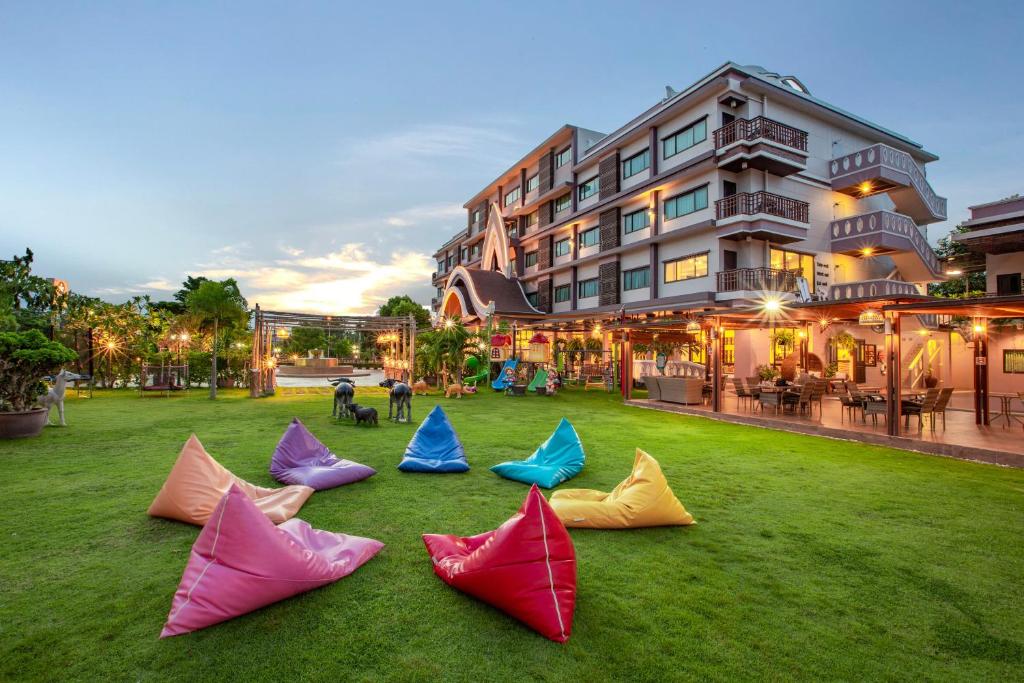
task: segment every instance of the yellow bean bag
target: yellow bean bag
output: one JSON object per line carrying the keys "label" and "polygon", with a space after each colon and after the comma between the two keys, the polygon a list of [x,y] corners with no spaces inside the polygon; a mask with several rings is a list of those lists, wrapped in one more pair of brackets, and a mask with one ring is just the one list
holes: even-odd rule
{"label": "yellow bean bag", "polygon": [[162,517],[202,526],[206,523],[223,496],[228,492],[233,484],[237,485],[273,523],[278,524],[292,518],[315,490],[299,484],[276,489],[260,487],[243,480],[233,474],[208,454],[196,436],[192,434],[186,443],[161,489],[148,510],[149,516]]}
{"label": "yellow bean bag", "polygon": [[552,508],[567,527],[612,529],[694,524],[694,520],[670,489],[657,461],[638,447],[632,473],[610,493],[585,489],[572,489],[555,491],[550,498]]}

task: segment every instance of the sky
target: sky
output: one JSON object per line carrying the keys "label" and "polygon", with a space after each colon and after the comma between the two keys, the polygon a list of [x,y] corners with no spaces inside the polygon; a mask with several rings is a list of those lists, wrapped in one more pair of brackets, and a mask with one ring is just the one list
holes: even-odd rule
{"label": "sky", "polygon": [[237,278],[248,300],[269,309],[343,314],[372,312],[391,295],[406,293],[428,305],[433,251],[465,224],[463,202],[565,122],[609,133],[663,97],[665,84],[680,90],[728,60],[800,77],[814,95],[916,140],[942,158],[927,168],[934,189],[949,199],[949,222],[928,227],[932,243],[967,216],[967,206],[1024,191],[1023,53],[1024,4],[1005,2],[728,3],[640,2],[407,2],[366,3],[0,2],[0,259],[33,248],[36,274],[67,279],[73,290],[117,302],[139,293],[167,299],[187,274]]}

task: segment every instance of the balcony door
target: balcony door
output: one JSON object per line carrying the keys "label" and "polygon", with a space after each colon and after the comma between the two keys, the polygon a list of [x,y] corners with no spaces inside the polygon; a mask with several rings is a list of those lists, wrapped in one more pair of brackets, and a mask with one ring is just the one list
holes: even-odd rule
{"label": "balcony door", "polygon": [[865,340],[857,339],[855,351],[852,358],[853,376],[853,381],[858,384],[862,384],[866,381],[865,344]]}

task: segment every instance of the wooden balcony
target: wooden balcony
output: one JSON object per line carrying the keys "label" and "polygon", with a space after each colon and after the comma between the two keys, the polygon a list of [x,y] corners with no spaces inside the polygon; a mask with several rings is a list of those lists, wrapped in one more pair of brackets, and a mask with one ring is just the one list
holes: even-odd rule
{"label": "wooden balcony", "polygon": [[719,168],[733,172],[738,172],[751,168],[766,171],[775,175],[786,176],[806,169],[807,147],[807,132],[765,117],[757,117],[752,119],[737,119],[714,131],[714,140]]}
{"label": "wooden balcony", "polygon": [[716,220],[722,220],[739,215],[753,216],[759,214],[764,214],[803,223],[809,223],[809,203],[764,191],[750,193],[739,193],[716,201]]}
{"label": "wooden balcony", "polygon": [[796,292],[796,278],[801,275],[801,270],[784,270],[769,268],[743,268],[733,270],[721,271],[717,273],[717,291],[721,292],[744,291]]}
{"label": "wooden balcony", "polygon": [[783,244],[806,239],[809,219],[809,204],[805,202],[763,191],[752,193],[740,193],[716,201],[716,235],[724,239],[743,239],[747,238],[765,240]]}

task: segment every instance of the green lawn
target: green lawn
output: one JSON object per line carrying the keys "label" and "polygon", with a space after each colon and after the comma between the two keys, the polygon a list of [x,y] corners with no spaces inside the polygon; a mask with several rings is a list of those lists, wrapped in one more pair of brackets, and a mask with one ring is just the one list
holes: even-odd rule
{"label": "green lawn", "polygon": [[[307,395],[251,400],[233,392],[213,404],[198,390],[189,397],[145,399],[121,392],[68,402],[68,428],[50,428],[38,439],[0,443],[0,532],[0,679],[157,680],[452,680],[915,679],[1008,679],[1020,677],[1024,660],[1024,472],[861,445],[624,407],[615,396],[575,390],[552,397],[507,398],[489,392],[460,400],[416,397],[416,422],[441,401],[463,441],[473,470],[465,475],[401,474],[394,469],[415,426],[387,424],[371,430],[331,421],[329,397]],[[195,431],[212,455],[238,475],[263,486],[275,485],[267,470],[270,454],[289,420],[297,415],[338,454],[372,465],[380,472],[368,481],[315,494],[298,515],[319,528],[378,538],[387,545],[369,564],[337,583],[200,632],[160,641],[160,631],[198,528],[146,516],[146,510],[189,433]],[[678,497],[699,522],[693,527],[621,531],[571,531],[578,557],[578,597],[573,634],[566,646],[554,644],[497,611],[449,588],[434,575],[419,535],[427,531],[471,535],[494,528],[516,510],[528,489],[487,471],[496,462],[528,455],[564,415],[575,424],[587,450],[587,467],[569,486],[610,489],[628,473],[636,445],[658,458]],[[359,388],[357,401],[387,410],[383,391]]]}

